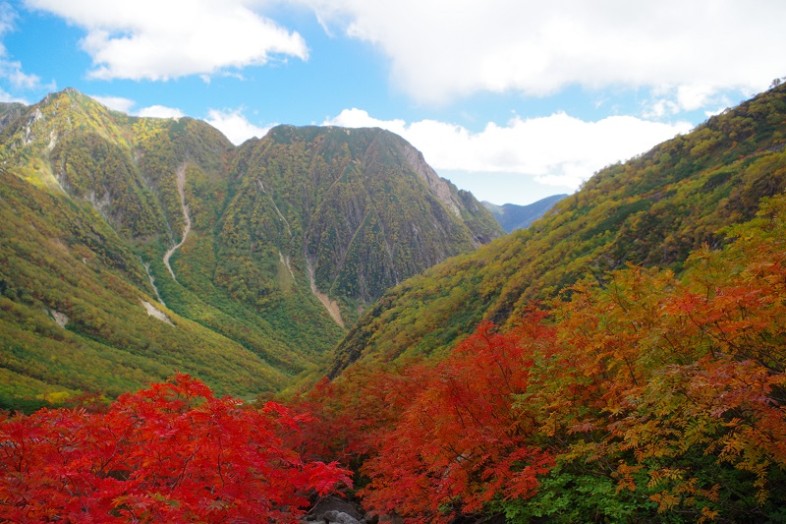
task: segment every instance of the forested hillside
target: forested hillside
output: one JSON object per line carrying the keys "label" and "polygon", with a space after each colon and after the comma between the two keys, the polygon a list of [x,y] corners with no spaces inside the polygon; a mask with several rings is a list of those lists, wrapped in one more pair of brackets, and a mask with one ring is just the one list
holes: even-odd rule
{"label": "forested hillside", "polygon": [[484,522],[497,518],[512,522],[779,522],[784,520],[786,348],[784,269],[786,210],[786,87],[780,86],[712,119],[686,136],[680,136],[631,161],[606,168],[529,229],[498,240],[470,254],[455,257],[389,291],[340,345],[332,381],[326,380],[300,399],[300,407],[318,415],[319,424],[305,436],[315,457],[333,458],[355,465],[358,494],[367,510],[383,515],[399,515],[407,522]]}
{"label": "forested hillside", "polygon": [[[326,380],[285,406],[271,402],[255,405],[227,397],[221,399],[200,383],[183,375],[107,404],[89,397],[74,409],[41,410],[31,415],[0,416],[0,518],[11,521],[88,520],[103,522],[253,520],[262,516],[273,522],[293,522],[330,492],[360,501],[373,519],[411,523],[489,522],[780,522],[785,518],[786,406],[786,196],[764,200],[755,219],[723,230],[729,240],[722,249],[701,248],[690,255],[679,278],[672,270],[632,266],[607,273],[602,283],[591,277],[568,288],[560,297],[530,307],[516,327],[500,332],[486,323],[439,360],[419,359],[385,364],[364,360],[332,383]],[[342,512],[329,511],[322,522],[358,523]],[[354,480],[333,460],[352,467]]]}
{"label": "forested hillside", "polygon": [[177,371],[192,374],[222,393],[253,396],[292,385],[295,376],[316,371],[330,349],[367,304],[391,285],[451,255],[467,251],[501,233],[491,217],[474,198],[438,178],[412,146],[389,133],[373,129],[348,131],[336,128],[280,128],[237,149],[215,129],[198,120],[136,118],[112,111],[72,89],[51,95],[35,106],[3,105],[0,121],[1,194],[0,253],[0,338],[2,346],[0,405],[29,408],[58,402],[84,392],[99,392],[112,396],[162,380]]}
{"label": "forested hillside", "polygon": [[691,253],[678,276],[671,270],[633,265],[605,273],[602,280],[589,275],[550,300],[530,303],[513,327],[502,328],[486,323],[438,359],[414,358],[387,363],[363,359],[332,383],[326,381],[304,398],[300,407],[317,414],[321,422],[305,435],[314,457],[331,457],[356,466],[360,497],[368,511],[403,517],[405,522],[487,522],[495,517],[508,522],[781,522],[786,516],[786,449],[784,445],[786,395],[786,196],[765,200],[756,219],[723,230],[727,244],[719,250],[706,246]]}
{"label": "forested hillside", "polygon": [[[500,235],[501,229],[473,196],[437,176],[420,154],[400,137],[380,129],[357,129],[279,126],[273,129],[262,140],[251,140],[241,146],[234,160],[232,175],[237,183],[236,195],[229,203],[223,219],[219,250],[227,267],[243,262],[234,260],[233,250],[239,247],[254,259],[264,258],[274,267],[282,257],[301,274],[307,273],[318,290],[340,303],[342,316],[350,323],[355,320],[358,310],[377,298],[388,288],[450,256],[468,251]],[[266,230],[269,245],[248,249],[260,225]],[[252,222],[242,220],[250,215]]]}
{"label": "forested hillside", "polygon": [[725,242],[720,228],[752,218],[762,198],[778,194],[786,187],[786,86],[781,85],[711,119],[687,135],[679,136],[630,161],[605,168],[590,179],[578,192],[558,203],[553,211],[527,229],[508,235],[475,252],[450,259],[388,291],[339,344],[332,375],[363,356],[384,361],[412,355],[441,354],[486,319],[500,326],[513,326],[535,301],[549,299],[581,279],[589,277],[604,283],[607,273],[632,263],[681,271],[689,252],[704,245],[717,249]]}

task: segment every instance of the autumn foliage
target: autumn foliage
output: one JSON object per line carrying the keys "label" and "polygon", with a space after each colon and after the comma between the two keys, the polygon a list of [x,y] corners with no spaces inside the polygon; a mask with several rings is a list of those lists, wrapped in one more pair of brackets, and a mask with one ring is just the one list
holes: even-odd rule
{"label": "autumn foliage", "polygon": [[635,266],[582,281],[551,302],[532,307],[515,327],[502,333],[486,322],[442,359],[357,364],[335,382],[324,381],[286,407],[275,402],[255,409],[230,398],[215,398],[203,384],[184,376],[119,399],[104,412],[82,410],[42,410],[30,416],[5,417],[0,424],[0,520],[19,522],[152,522],[293,521],[308,503],[308,496],[353,484],[338,462],[354,469],[356,496],[383,520],[399,515],[407,522],[449,522],[465,516],[500,514],[515,522],[786,521],[786,197],[766,202],[754,221],[725,230],[726,247],[695,251],[682,273]]}
{"label": "autumn foliage", "polygon": [[89,412],[83,409],[41,410],[30,416],[6,417],[0,421],[0,522],[222,522],[295,521],[308,503],[310,494],[324,494],[349,481],[346,471],[333,464],[306,462],[279,437],[281,427],[292,429],[308,419],[271,402],[260,409],[249,408],[234,398],[216,398],[204,384],[181,374],[170,382],[118,399],[104,412]]}
{"label": "autumn foliage", "polygon": [[515,328],[500,334],[486,323],[442,360],[355,366],[334,384],[322,384],[306,402],[322,422],[321,453],[358,465],[360,492],[365,506],[381,515],[400,515],[408,522],[449,522],[456,517],[490,512],[501,513],[516,523],[544,519],[554,522],[603,521],[778,521],[786,518],[786,270],[786,198],[766,202],[755,221],[724,231],[730,243],[721,250],[701,249],[690,258],[683,274],[634,266],[579,283],[551,303],[532,309]]}

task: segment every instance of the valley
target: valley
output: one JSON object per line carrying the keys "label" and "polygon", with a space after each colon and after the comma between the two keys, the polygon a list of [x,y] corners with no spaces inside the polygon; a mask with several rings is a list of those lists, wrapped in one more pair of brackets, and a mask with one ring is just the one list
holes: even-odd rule
{"label": "valley", "polygon": [[[2,407],[17,412],[0,418],[6,473],[0,481],[0,521],[66,513],[74,492],[83,512],[128,521],[207,521],[263,514],[273,523],[299,518],[330,494],[347,497],[375,518],[413,522],[585,522],[779,521],[783,518],[786,420],[786,85],[779,85],[624,163],[605,168],[531,224],[506,235],[483,204],[439,177],[404,139],[383,130],[280,126],[235,148],[207,124],[189,119],[143,119],[114,113],[74,90],[55,94],[8,122],[0,134],[10,168],[0,172],[0,322]],[[149,446],[167,460],[141,460]]]}
{"label": "valley", "polygon": [[[8,378],[0,389],[0,406],[49,406],[51,400],[92,392],[111,397],[166,378],[176,371],[188,372],[222,393],[250,396],[277,391],[317,379],[332,348],[355,320],[388,286],[451,255],[468,251],[502,233],[492,218],[474,199],[439,179],[410,144],[381,129],[275,128],[267,137],[236,147],[208,124],[191,119],[149,119],[115,113],[74,89],[52,94],[5,122],[0,137],[8,168],[3,174],[3,300],[4,347],[14,347],[4,364]],[[70,320],[61,327],[40,311],[55,311]],[[42,353],[55,345],[65,349],[52,353],[42,361]],[[77,373],[69,372],[86,360],[91,363]],[[60,256],[52,258],[49,246],[57,244]]]}
{"label": "valley", "polygon": [[784,0],[522,1],[199,0],[112,2],[94,0],[0,0],[0,524],[786,524],[786,6]]}

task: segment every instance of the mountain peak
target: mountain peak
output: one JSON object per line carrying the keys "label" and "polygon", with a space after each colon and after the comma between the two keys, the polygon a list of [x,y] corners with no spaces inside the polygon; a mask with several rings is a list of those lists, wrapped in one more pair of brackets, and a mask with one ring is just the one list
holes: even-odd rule
{"label": "mountain peak", "polygon": [[51,163],[41,159],[47,159],[61,141],[67,139],[77,133],[92,133],[112,143],[125,143],[125,137],[107,108],[91,98],[72,88],[68,88],[59,92],[50,94],[34,105],[27,106],[17,113],[2,129],[0,137],[7,153],[17,167],[15,171],[18,175],[41,186],[59,189],[60,185],[53,171]]}
{"label": "mountain peak", "polygon": [[482,203],[486,209],[490,211],[498,221],[505,231],[509,233],[515,230],[529,227],[532,223],[554,207],[555,204],[569,195],[565,194],[556,194],[539,200],[527,205],[520,205],[508,203],[499,205],[484,201]]}
{"label": "mountain peak", "polygon": [[105,106],[93,98],[84,94],[72,87],[68,87],[58,92],[51,93],[47,95],[38,103],[32,107],[37,107],[43,111],[45,107],[54,106],[56,110],[65,110],[66,108],[72,110],[80,110],[85,112],[108,111]]}
{"label": "mountain peak", "polygon": [[281,125],[274,128],[263,138],[240,146],[237,161],[239,165],[256,167],[246,172],[275,203],[273,223],[285,216],[287,227],[281,233],[281,252],[296,259],[302,253],[290,252],[295,230],[301,232],[307,265],[313,270],[315,288],[336,298],[364,304],[377,297],[386,288],[448,256],[466,251],[499,235],[501,231],[492,218],[469,194],[462,194],[446,180],[440,178],[425,162],[421,153],[399,136],[378,128],[351,129],[338,127]]}

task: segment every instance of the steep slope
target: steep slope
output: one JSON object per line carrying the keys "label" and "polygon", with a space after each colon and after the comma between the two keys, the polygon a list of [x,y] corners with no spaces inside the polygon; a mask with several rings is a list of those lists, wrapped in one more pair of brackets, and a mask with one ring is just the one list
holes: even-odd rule
{"label": "steep slope", "polygon": [[[445,202],[430,196],[430,212],[396,224],[409,230],[434,222],[442,224],[437,247],[437,234],[415,245],[381,233],[391,222],[367,220],[368,228],[359,227],[326,193],[328,188],[308,166],[327,164],[336,151],[323,150],[304,140],[319,142],[321,136],[346,133],[340,130],[282,128],[282,132],[309,135],[299,142],[310,155],[306,165],[272,137],[235,149],[219,131],[198,120],[135,118],[109,110],[73,89],[50,95],[35,106],[3,105],[0,109],[0,154],[2,181],[0,237],[0,313],[2,349],[0,403],[7,406],[40,405],[86,391],[115,395],[181,371],[200,377],[217,390],[246,396],[280,389],[324,361],[326,352],[346,333],[340,322],[353,320],[360,308],[390,284],[446,257],[467,250],[499,233],[492,219],[470,195],[460,194],[435,176],[427,180],[437,188],[429,193],[427,182],[417,187],[421,193],[447,195]],[[399,139],[400,151],[374,163],[347,156],[346,162],[355,166],[353,183],[362,188],[384,170],[392,200],[405,201],[410,194],[395,195],[397,179],[429,170],[416,151]],[[414,263],[383,266],[382,274],[396,277],[386,280],[373,273],[377,263],[362,264],[364,256],[379,250],[365,245],[376,237],[394,253],[411,250]],[[365,282],[360,294],[325,284],[331,270],[345,282]],[[327,252],[341,253],[347,263],[330,266],[323,261]],[[311,218],[323,200],[332,208],[322,219]],[[379,192],[362,202],[369,207],[379,206]],[[354,226],[352,238],[330,235]],[[286,174],[287,181],[263,176],[266,172]],[[310,194],[309,207],[301,204],[300,194]],[[370,131],[351,132],[353,136],[375,135]],[[308,229],[313,222],[323,229]]]}
{"label": "steep slope", "polygon": [[[116,114],[72,90],[51,96],[25,111],[5,128],[1,139],[8,168],[2,171],[2,199],[0,227],[2,266],[0,308],[2,351],[0,402],[5,406],[32,406],[55,402],[80,392],[93,391],[114,395],[182,371],[203,377],[221,391],[249,395],[283,386],[287,380],[281,366],[272,366],[265,345],[271,341],[252,326],[228,325],[221,333],[181,316],[160,301],[139,255],[159,260],[163,247],[171,243],[169,216],[175,216],[175,207],[156,187],[140,159],[145,150],[139,137],[139,123],[155,129],[159,135],[169,136],[170,121],[141,121]],[[214,131],[219,149],[231,147],[221,135]],[[244,339],[231,332],[250,328]],[[168,174],[164,166],[156,173],[163,178]],[[163,144],[160,136],[148,142]],[[206,126],[192,121],[184,125]]]}
{"label": "steep slope", "polygon": [[717,247],[724,241],[719,229],[752,217],[762,198],[782,192],[786,186],[786,86],[780,86],[709,120],[686,136],[679,136],[626,163],[608,167],[589,180],[580,191],[557,204],[556,209],[530,227],[500,239],[472,253],[450,259],[387,292],[338,345],[333,375],[360,357],[394,359],[403,355],[439,353],[472,330],[484,318],[501,325],[516,323],[533,300],[554,297],[561,289],[588,275],[602,280],[608,270],[622,267],[629,262],[680,270],[688,253],[703,244]]}
{"label": "steep slope", "polygon": [[[324,294],[323,302],[336,301],[344,320],[354,321],[359,308],[379,297],[384,290],[450,256],[471,250],[499,235],[502,231],[471,194],[461,191],[436,175],[419,152],[398,136],[380,129],[354,129],[280,126],[271,130],[264,139],[247,142],[238,153],[233,170],[237,193],[228,206],[223,221],[219,254],[230,262],[225,266],[255,264],[268,273],[265,282],[275,282],[275,271],[298,278],[306,274],[315,294]],[[260,289],[266,296],[275,296],[285,285]],[[256,216],[256,223],[244,223],[237,217]]]}
{"label": "steep slope", "polygon": [[247,395],[283,385],[284,376],[259,357],[238,343],[176,314],[155,300],[138,259],[90,205],[69,199],[64,195],[42,192],[11,174],[3,173],[0,177],[0,246],[0,329],[1,367],[0,405],[7,407],[32,407],[85,391],[99,391],[112,396],[152,381],[160,381],[180,370],[201,376],[221,389]]}
{"label": "steep slope", "polygon": [[20,103],[0,103],[0,131],[11,122],[15,121],[25,110],[26,106]]}
{"label": "steep slope", "polygon": [[550,196],[527,205],[506,204],[498,205],[488,202],[482,202],[483,206],[491,212],[494,217],[504,230],[509,233],[519,229],[527,228],[536,220],[553,208],[556,203],[568,196],[567,194],[560,194]]}

